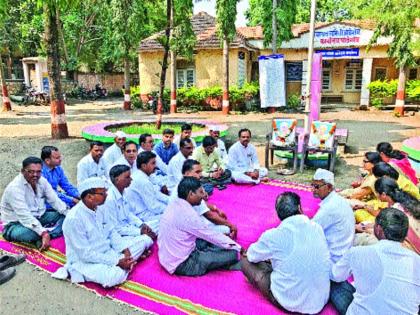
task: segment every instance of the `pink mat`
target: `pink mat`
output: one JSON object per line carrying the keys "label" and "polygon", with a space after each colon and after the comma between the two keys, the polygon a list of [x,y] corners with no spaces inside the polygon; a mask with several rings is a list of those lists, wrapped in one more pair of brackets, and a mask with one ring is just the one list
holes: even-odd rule
{"label": "pink mat", "polygon": [[[195,278],[187,277],[171,276],[159,265],[156,246],[154,246],[152,256],[135,267],[129,278],[125,283],[113,289],[104,289],[96,285],[89,283],[84,286],[100,294],[132,305],[141,309],[162,314],[283,314],[262,297],[258,291],[251,287],[240,271],[216,271],[204,276]],[[279,224],[274,209],[275,198],[278,194],[285,191],[295,191],[301,196],[303,209],[312,218],[318,205],[318,201],[314,199],[307,186],[291,183],[273,181],[269,184],[261,184],[257,186],[241,186],[231,185],[224,191],[215,191],[210,201],[226,212],[230,220],[238,226],[238,242],[245,247],[256,241],[262,232]],[[62,238],[53,241],[53,249],[42,254],[27,247],[9,243],[0,238],[0,248],[10,252],[25,252],[29,256],[28,261],[49,272],[53,272],[65,263],[64,250],[64,242]],[[331,305],[327,305],[321,314],[337,314]]]}

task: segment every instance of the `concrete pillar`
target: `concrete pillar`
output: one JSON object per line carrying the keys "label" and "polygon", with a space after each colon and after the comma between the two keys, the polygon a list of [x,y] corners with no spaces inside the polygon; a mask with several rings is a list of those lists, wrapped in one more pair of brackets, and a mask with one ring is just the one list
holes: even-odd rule
{"label": "concrete pillar", "polygon": [[369,106],[369,101],[370,93],[367,87],[371,81],[372,71],[373,58],[365,58],[367,59],[363,59],[362,81],[361,94],[360,105],[363,106]]}
{"label": "concrete pillar", "polygon": [[24,61],[22,61],[24,76],[24,81],[26,86],[29,86],[30,84],[30,77],[28,64]]}

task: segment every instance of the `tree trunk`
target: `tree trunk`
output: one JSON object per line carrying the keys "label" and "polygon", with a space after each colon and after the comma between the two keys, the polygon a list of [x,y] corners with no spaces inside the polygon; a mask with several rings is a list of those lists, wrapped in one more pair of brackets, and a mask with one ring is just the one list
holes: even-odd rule
{"label": "tree trunk", "polygon": [[[176,51],[173,49],[171,49],[170,54],[171,62],[171,66],[170,70],[171,78],[170,87],[171,85],[170,104],[170,112],[171,114],[176,113],[177,109],[176,88],[177,88],[176,83]],[[174,23],[174,18],[175,10],[174,5],[171,5],[170,22],[170,39],[174,38],[173,37]]]}
{"label": "tree trunk", "polygon": [[160,85],[157,106],[157,111],[156,128],[159,129],[161,128],[162,117],[163,107],[163,97],[166,78],[166,73],[168,66],[168,60],[170,44],[169,40],[170,38],[171,14],[172,0],[167,0],[167,23],[165,31],[165,40],[163,45],[164,49],[164,54],[162,62],[162,66],[160,78]]}
{"label": "tree trunk", "polygon": [[126,110],[131,110],[131,106],[130,87],[130,62],[129,57],[125,57],[124,60],[124,100],[123,109]]}
{"label": "tree trunk", "polygon": [[59,39],[57,20],[56,15],[56,8],[52,5],[44,4],[45,22],[45,35],[47,55],[47,61],[49,84],[49,89],[51,104],[50,103],[51,111],[51,132],[52,138],[57,139],[68,138],[68,131],[65,114],[65,106],[62,91],[61,81]]}
{"label": "tree trunk", "polygon": [[277,0],[273,0],[272,3],[272,52],[274,55],[277,51],[277,22],[276,13],[275,11],[277,7]]}
{"label": "tree trunk", "polygon": [[3,104],[2,111],[10,111],[12,110],[10,100],[8,95],[8,91],[5,78],[3,67],[3,63],[1,57],[0,58],[0,80],[2,88],[2,100]]}
{"label": "tree trunk", "polygon": [[402,66],[400,66],[399,71],[398,86],[397,91],[396,102],[394,110],[394,114],[398,116],[402,116],[404,115],[405,97],[406,74],[406,67]]}
{"label": "tree trunk", "polygon": [[223,93],[222,110],[223,114],[229,114],[229,42],[226,35],[225,34],[223,41]]}

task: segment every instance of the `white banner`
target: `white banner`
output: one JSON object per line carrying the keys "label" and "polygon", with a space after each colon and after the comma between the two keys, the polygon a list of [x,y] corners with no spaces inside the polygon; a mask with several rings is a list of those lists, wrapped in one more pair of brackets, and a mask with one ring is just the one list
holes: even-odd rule
{"label": "white banner", "polygon": [[286,106],[286,97],[285,74],[285,70],[284,59],[283,55],[275,54],[277,55],[261,56],[259,58],[259,80],[260,90],[261,108]]}

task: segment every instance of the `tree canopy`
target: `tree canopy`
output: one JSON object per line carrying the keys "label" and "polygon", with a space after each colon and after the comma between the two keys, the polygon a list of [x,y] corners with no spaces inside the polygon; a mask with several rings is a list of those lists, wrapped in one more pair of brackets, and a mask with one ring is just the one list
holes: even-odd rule
{"label": "tree canopy", "polygon": [[420,46],[419,40],[420,32],[419,28],[415,26],[416,18],[420,17],[420,2],[416,0],[356,0],[351,3],[353,4],[348,3],[350,10],[356,18],[363,18],[372,19],[377,22],[377,27],[370,41],[369,49],[372,44],[376,43],[381,36],[392,37],[392,41],[389,46],[388,51],[388,55],[396,60],[396,64],[400,67],[409,66],[414,66],[416,63],[416,59],[414,56],[414,51],[419,50]]}

